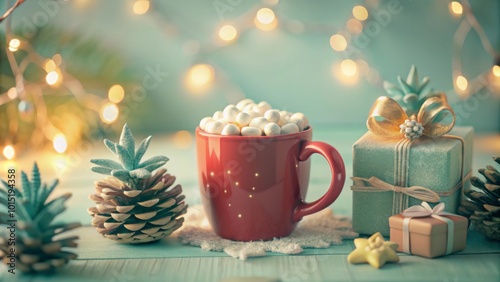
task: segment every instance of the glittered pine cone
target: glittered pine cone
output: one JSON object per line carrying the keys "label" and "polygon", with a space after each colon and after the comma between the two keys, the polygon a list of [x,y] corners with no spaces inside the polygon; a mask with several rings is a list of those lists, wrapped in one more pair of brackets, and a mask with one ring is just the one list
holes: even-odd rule
{"label": "glittered pine cone", "polygon": [[90,199],[96,202],[96,206],[88,209],[92,217],[92,225],[105,237],[121,243],[142,243],[154,241],[164,238],[183,225],[184,218],[178,217],[186,212],[187,206],[184,202],[184,196],[180,185],[170,188],[175,181],[175,177],[167,173],[165,169],[158,169],[151,177],[143,179],[137,184],[132,187],[114,177],[109,177],[96,183],[95,190],[96,194],[90,196]]}
{"label": "glittered pine cone", "polygon": [[[500,240],[500,172],[493,167],[488,165],[485,169],[479,169],[478,172],[483,175],[486,181],[483,181],[476,177],[471,177],[471,184],[478,189],[473,188],[465,191],[465,195],[469,198],[463,200],[458,210],[458,213],[469,218],[476,230],[483,234],[487,237],[494,240]],[[500,157],[493,157],[494,161],[500,164]]]}

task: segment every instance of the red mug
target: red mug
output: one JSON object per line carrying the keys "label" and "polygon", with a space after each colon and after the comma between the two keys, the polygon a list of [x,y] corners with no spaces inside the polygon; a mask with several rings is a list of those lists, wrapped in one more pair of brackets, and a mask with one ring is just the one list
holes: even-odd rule
{"label": "red mug", "polygon": [[[330,145],[323,142],[311,141],[312,135],[311,128],[298,133],[275,136],[225,136],[206,133],[197,127],[196,138],[199,183],[202,201],[209,221],[215,233],[223,238],[238,241],[246,241],[269,240],[289,235],[303,216],[314,213],[326,208],[336,200],[342,191],[345,179],[345,167],[339,152]],[[327,192],[319,199],[311,203],[304,202],[308,187],[310,172],[310,157],[314,152],[326,157],[332,173],[332,180]]]}

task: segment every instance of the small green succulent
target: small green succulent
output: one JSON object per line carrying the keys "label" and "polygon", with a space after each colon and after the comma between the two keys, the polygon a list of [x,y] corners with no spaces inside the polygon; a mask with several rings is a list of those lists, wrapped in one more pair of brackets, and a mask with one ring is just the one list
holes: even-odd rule
{"label": "small green succulent", "polygon": [[[9,242],[7,234],[1,234],[4,230],[0,230],[0,261],[8,262],[7,254],[15,252],[19,270],[26,272],[41,272],[50,271],[65,264],[78,256],[67,249],[76,247],[78,236],[60,237],[63,233],[81,226],[80,222],[54,222],[54,219],[66,209],[65,202],[71,197],[71,193],[67,193],[49,200],[47,200],[59,182],[55,180],[49,185],[42,183],[38,167],[34,162],[31,181],[25,172],[21,172],[22,190],[2,180],[3,187],[0,186],[0,225],[9,224],[19,227],[16,231],[18,236],[14,245]],[[14,199],[17,204],[14,205],[6,200]],[[15,211],[10,211],[11,207],[15,207]]]}
{"label": "small green succulent", "polygon": [[420,83],[416,67],[413,64],[406,80],[406,81],[400,76],[397,77],[399,86],[384,80],[384,88],[389,95],[400,104],[400,105],[407,114],[409,116],[413,115],[418,113],[419,109],[426,99],[433,95],[433,89],[427,89],[427,86],[430,80],[429,77],[424,77]]}
{"label": "small green succulent", "polygon": [[148,137],[141,142],[136,152],[135,149],[135,142],[134,137],[129,127],[125,124],[121,133],[119,143],[115,143],[107,139],[104,139],[105,146],[114,154],[115,154],[121,163],[108,159],[92,159],[90,162],[98,166],[90,168],[94,172],[107,175],[111,175],[120,180],[127,183],[134,188],[138,185],[140,180],[150,178],[154,170],[164,165],[169,159],[165,156],[155,156],[145,161],[141,162],[141,160],[147,150],[152,136]]}

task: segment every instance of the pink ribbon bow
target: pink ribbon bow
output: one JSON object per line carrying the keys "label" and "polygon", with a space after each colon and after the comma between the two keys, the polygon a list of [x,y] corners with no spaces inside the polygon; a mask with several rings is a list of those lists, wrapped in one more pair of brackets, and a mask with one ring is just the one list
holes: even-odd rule
{"label": "pink ribbon bow", "polygon": [[432,217],[442,221],[446,223],[448,228],[447,233],[447,240],[446,255],[451,253],[453,249],[454,231],[454,221],[441,215],[454,215],[444,211],[445,207],[445,203],[440,203],[433,208],[432,209],[428,203],[424,201],[420,205],[416,205],[411,207],[407,209],[402,212],[402,216],[405,217],[403,221],[403,251],[406,253],[410,253],[409,224],[412,218],[427,217]]}

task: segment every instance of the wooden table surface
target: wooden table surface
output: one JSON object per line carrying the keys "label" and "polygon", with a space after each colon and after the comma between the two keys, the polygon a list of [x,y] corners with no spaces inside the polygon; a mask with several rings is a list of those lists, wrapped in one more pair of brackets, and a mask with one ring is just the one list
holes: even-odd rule
{"label": "wooden table surface", "polygon": [[[264,278],[280,281],[494,281],[500,281],[500,243],[489,241],[473,230],[469,230],[466,250],[437,259],[427,259],[400,253],[401,262],[397,264],[388,264],[377,270],[368,265],[352,265],[347,263],[347,256],[354,248],[352,240],[345,240],[343,244],[332,246],[326,249],[308,249],[297,255],[285,255],[270,253],[265,257],[251,258],[246,261],[237,260],[222,253],[204,251],[196,247],[181,245],[176,238],[168,238],[157,243],[141,245],[122,245],[101,237],[90,225],[91,218],[86,209],[94,204],[87,197],[93,190],[93,182],[102,176],[90,172],[89,158],[111,158],[112,156],[99,141],[83,152],[57,157],[50,153],[29,153],[14,162],[2,162],[0,176],[5,179],[7,166],[14,164],[18,169],[31,170],[31,161],[38,160],[43,178],[47,182],[56,176],[62,181],[55,194],[70,191],[74,195],[68,202],[68,210],[61,216],[64,220],[81,222],[84,226],[71,232],[80,236],[77,252],[79,257],[52,275],[35,275],[9,274],[5,266],[0,266],[0,281],[174,281],[234,281],[228,278],[234,278],[238,281],[260,281]],[[153,136],[148,156],[159,154],[167,155],[170,159],[167,165],[168,170],[177,177],[177,183],[182,184],[188,205],[200,204],[196,172],[192,169],[196,164],[194,139],[178,141],[173,135]],[[348,128],[344,126],[325,125],[316,127],[313,139],[330,143],[339,150],[345,161],[347,177],[352,176],[352,144],[367,130],[363,128]],[[476,135],[473,168],[475,176],[477,169],[493,163],[491,156],[500,154],[500,134]],[[325,191],[330,180],[329,168],[325,160],[318,156],[313,156],[311,179],[307,200],[312,201]],[[331,206],[335,214],[350,215],[352,210],[352,193],[349,188],[351,181],[347,180],[340,198]]]}

